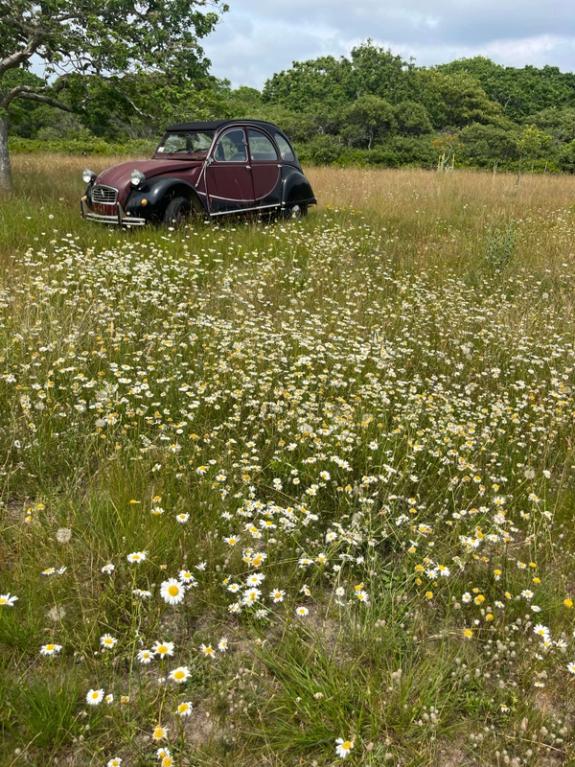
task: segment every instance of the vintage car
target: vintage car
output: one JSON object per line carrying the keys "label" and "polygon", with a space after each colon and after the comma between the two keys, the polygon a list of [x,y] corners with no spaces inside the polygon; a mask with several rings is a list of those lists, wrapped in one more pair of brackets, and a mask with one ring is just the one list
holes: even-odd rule
{"label": "vintage car", "polygon": [[82,176],[87,187],[81,202],[81,215],[92,221],[131,227],[142,226],[149,222],[178,226],[192,216],[216,218],[237,214],[274,214],[289,218],[300,218],[306,214],[309,206],[317,202],[288,138],[278,127],[268,122],[247,120],[221,120],[210,122],[194,122],[175,125],[168,128],[152,159],[125,162],[107,169],[98,174],[86,169]]}

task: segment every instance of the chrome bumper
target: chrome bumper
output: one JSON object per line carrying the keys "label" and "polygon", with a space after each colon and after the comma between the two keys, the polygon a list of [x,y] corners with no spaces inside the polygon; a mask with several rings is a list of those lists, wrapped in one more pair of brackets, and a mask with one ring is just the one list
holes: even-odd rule
{"label": "chrome bumper", "polygon": [[117,207],[117,213],[109,215],[96,213],[90,210],[86,204],[86,200],[80,199],[81,214],[84,219],[110,225],[118,226],[135,227],[144,226],[148,221],[144,218],[130,216],[125,213],[120,203],[116,203]]}

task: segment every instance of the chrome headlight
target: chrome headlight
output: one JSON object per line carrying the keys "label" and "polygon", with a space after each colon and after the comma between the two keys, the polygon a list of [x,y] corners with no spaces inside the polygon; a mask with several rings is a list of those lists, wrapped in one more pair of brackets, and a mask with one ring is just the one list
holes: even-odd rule
{"label": "chrome headlight", "polygon": [[96,178],[96,173],[89,169],[85,169],[82,173],[82,178],[84,182],[84,183],[89,184],[93,182]]}
{"label": "chrome headlight", "polygon": [[131,174],[130,180],[132,185],[136,187],[143,183],[145,179],[145,174],[141,171],[137,169],[134,169]]}

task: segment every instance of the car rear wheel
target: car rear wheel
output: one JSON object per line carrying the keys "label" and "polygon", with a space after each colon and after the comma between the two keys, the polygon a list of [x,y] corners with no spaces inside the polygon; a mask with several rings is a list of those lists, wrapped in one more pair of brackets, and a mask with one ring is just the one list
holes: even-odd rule
{"label": "car rear wheel", "polygon": [[283,218],[290,220],[299,220],[303,218],[307,215],[308,211],[308,207],[306,205],[294,204],[284,209],[283,214]]}
{"label": "car rear wheel", "polygon": [[192,212],[192,206],[189,199],[183,196],[176,196],[170,200],[166,208],[163,220],[166,225],[177,228],[181,227],[189,218]]}

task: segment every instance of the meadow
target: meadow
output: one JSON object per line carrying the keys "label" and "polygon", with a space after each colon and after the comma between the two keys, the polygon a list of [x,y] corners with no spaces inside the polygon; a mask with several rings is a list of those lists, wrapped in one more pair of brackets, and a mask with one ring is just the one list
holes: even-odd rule
{"label": "meadow", "polygon": [[575,579],[573,574],[575,487],[575,178],[455,172],[309,169],[320,204],[303,222],[201,224],[179,230],[115,231],[80,220],[81,168],[112,164],[105,158],[15,157],[16,191],[0,204],[0,766],[136,767],[324,767],[342,764],[372,767],[555,767],[575,764]]}

